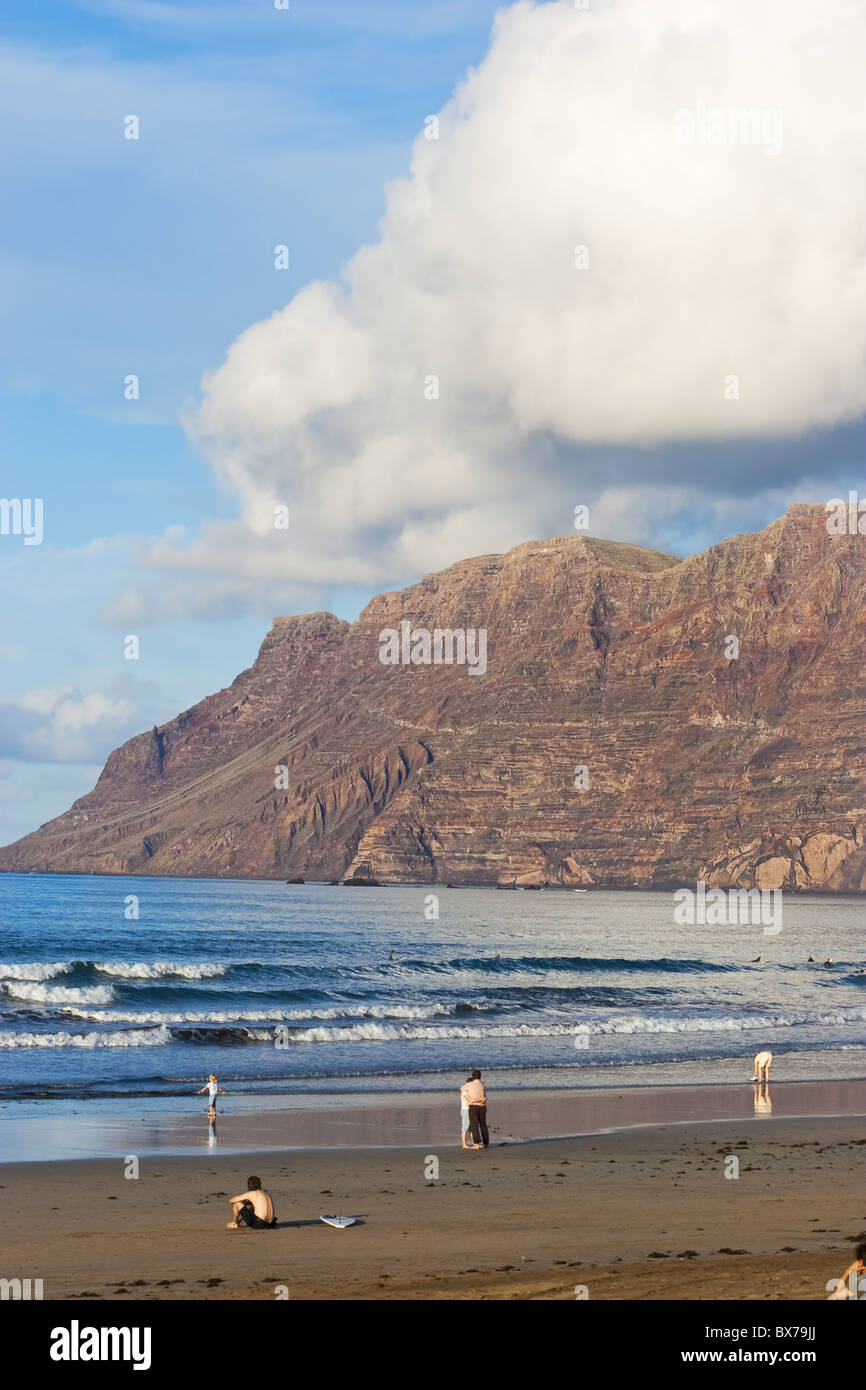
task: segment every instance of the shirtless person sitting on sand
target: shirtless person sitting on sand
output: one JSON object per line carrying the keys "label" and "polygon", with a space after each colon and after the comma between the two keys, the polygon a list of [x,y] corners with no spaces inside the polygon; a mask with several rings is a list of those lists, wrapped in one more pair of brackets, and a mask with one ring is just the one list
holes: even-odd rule
{"label": "shirtless person sitting on sand", "polygon": [[259,1176],[250,1176],[248,1180],[248,1192],[229,1199],[232,1206],[233,1218],[227,1225],[227,1229],[272,1229],[277,1223],[273,1204],[270,1194],[262,1188]]}

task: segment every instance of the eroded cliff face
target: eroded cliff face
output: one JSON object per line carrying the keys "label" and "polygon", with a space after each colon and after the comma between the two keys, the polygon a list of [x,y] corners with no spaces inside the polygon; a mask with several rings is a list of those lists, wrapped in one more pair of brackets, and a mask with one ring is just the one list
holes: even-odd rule
{"label": "eroded cliff face", "polygon": [[[56,820],[0,852],[0,869],[315,878],[371,876],[385,882],[666,886],[704,880],[715,885],[849,891],[864,888],[863,700],[864,537],[827,534],[823,507],[796,506],[762,533],[732,539],[684,561],[649,550],[575,536],[522,545],[505,555],[468,559],[401,592],[379,595],[352,626],[324,613],[276,620],[253,665],[228,688],[112,753],[93,791]],[[379,634],[406,621],[418,629],[487,630],[487,673],[473,676],[467,665],[382,665]]]}

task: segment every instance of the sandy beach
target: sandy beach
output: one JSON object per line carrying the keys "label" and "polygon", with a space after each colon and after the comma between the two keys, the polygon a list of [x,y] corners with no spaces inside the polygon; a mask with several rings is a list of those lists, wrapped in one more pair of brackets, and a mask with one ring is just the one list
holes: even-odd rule
{"label": "sandy beach", "polygon": [[[494,1138],[488,1151],[463,1153],[454,1145],[389,1148],[352,1147],[232,1154],[211,1151],[140,1158],[139,1178],[126,1180],[122,1158],[1,1165],[3,1277],[42,1278],[44,1299],[298,1299],[302,1300],[573,1299],[578,1285],[596,1300],[767,1299],[826,1300],[826,1282],[842,1273],[866,1227],[862,1174],[866,1131],[861,1114],[841,1117],[759,1116],[639,1126],[576,1138],[518,1142]],[[242,1191],[254,1171],[274,1195],[279,1224],[273,1232],[229,1232],[227,1197]],[[359,1224],[342,1232],[325,1226],[317,1217],[333,1213],[356,1216]],[[732,1156],[738,1160],[739,1177],[724,1177]],[[431,1180],[431,1157],[438,1161],[438,1180]]]}

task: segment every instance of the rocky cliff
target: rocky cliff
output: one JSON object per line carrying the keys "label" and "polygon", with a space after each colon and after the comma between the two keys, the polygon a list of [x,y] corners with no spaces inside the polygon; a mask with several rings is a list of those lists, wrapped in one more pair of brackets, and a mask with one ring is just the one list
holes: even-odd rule
{"label": "rocky cliff", "polygon": [[[863,669],[864,538],[827,533],[823,508],[798,505],[761,533],[733,538],[685,560],[632,546],[571,535],[461,562],[401,592],[380,595],[351,626],[325,613],[276,620],[255,661],[231,686],[111,754],[94,790],[57,819],[0,852],[0,870],[329,878],[371,876],[386,882],[656,886],[693,883],[699,876],[718,886],[851,890],[864,888]],[[487,670],[463,664],[382,664],[380,632],[408,622],[414,645],[424,630],[487,630]]]}

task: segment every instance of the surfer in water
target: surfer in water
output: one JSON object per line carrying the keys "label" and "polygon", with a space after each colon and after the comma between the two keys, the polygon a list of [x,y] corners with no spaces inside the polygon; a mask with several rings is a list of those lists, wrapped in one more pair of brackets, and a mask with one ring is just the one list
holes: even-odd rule
{"label": "surfer in water", "polygon": [[207,1091],[209,1096],[209,1116],[212,1122],[215,1121],[216,1115],[217,1094],[227,1094],[219,1085],[215,1074],[210,1074],[208,1081],[196,1094],[201,1094]]}

